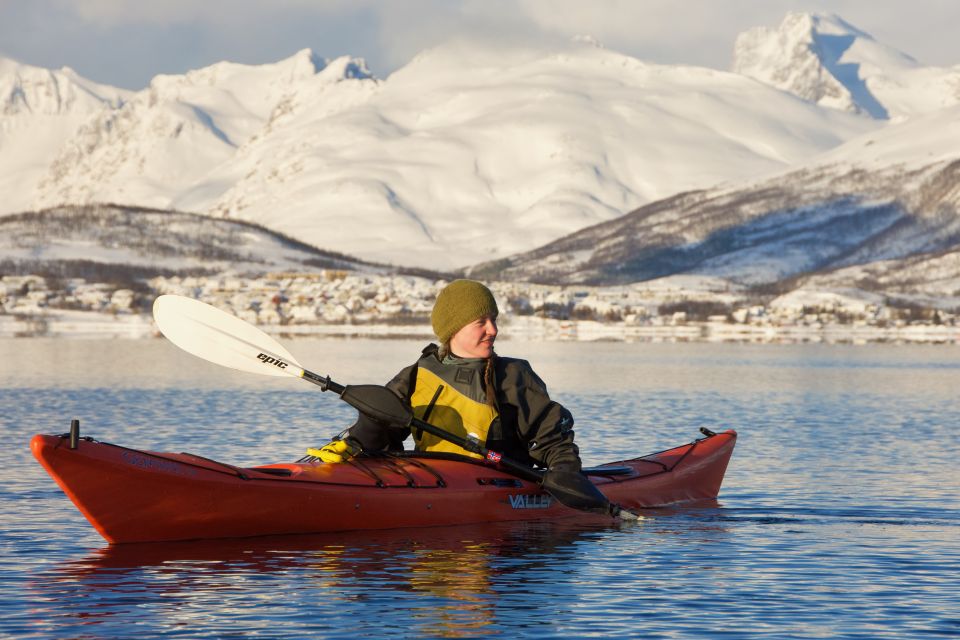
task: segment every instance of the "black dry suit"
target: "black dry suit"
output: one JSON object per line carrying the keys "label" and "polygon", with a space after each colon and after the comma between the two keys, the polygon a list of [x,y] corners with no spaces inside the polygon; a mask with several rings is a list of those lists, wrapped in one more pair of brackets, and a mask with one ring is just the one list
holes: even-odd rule
{"label": "black dry suit", "polygon": [[[449,356],[441,360],[437,346],[432,344],[424,349],[418,362],[404,369],[386,385],[412,408],[416,417],[462,437],[475,437],[489,449],[499,452],[519,462],[566,471],[579,471],[581,467],[578,449],[574,443],[573,418],[568,410],[550,399],[544,383],[524,360],[494,356],[493,371],[495,406],[488,405],[484,377],[486,359],[465,359]],[[384,425],[362,414],[357,422],[344,434],[344,438],[366,450],[402,449],[402,443],[411,433],[411,429]],[[412,433],[418,451],[446,451],[477,457],[457,446],[414,428]]]}

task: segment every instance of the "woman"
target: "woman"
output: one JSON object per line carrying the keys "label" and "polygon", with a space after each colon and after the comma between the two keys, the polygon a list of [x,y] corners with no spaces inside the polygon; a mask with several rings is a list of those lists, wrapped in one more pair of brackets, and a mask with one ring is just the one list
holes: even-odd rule
{"label": "woman", "polygon": [[[572,415],[566,408],[550,399],[545,385],[525,360],[496,356],[494,346],[498,331],[497,324],[498,308],[492,292],[479,281],[455,280],[440,291],[432,311],[432,327],[442,346],[427,345],[416,363],[404,369],[385,385],[412,407],[415,417],[462,437],[475,437],[488,448],[520,462],[549,469],[548,482],[573,483],[593,494],[596,510],[616,514],[600,493],[580,474],[581,462],[574,438]],[[479,456],[435,436],[415,429],[386,426],[362,414],[356,423],[321,449],[308,449],[307,453],[329,463],[342,462],[363,451],[400,450],[406,437],[412,434],[418,451],[452,452],[473,457]]]}

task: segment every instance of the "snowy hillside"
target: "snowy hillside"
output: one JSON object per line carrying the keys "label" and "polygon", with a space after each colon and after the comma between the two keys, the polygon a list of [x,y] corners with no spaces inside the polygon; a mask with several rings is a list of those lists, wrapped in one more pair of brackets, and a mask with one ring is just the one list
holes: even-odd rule
{"label": "snowy hillside", "polygon": [[[277,64],[254,67],[224,63],[181,76],[161,76],[118,107],[103,108],[74,133],[43,147],[45,156],[22,170],[34,172],[12,199],[0,202],[0,214],[72,203],[105,202],[184,210],[253,221],[321,247],[375,260],[437,268],[460,267],[530,249],[579,228],[616,217],[643,204],[685,190],[780,171],[880,125],[871,119],[813,105],[736,74],[698,68],[653,65],[579,41],[561,50],[491,49],[464,42],[427,51],[383,82],[370,78],[360,61],[345,58],[327,63],[306,51]],[[3,149],[4,162],[16,163],[20,150]]]}
{"label": "snowy hillside", "polygon": [[941,68],[924,66],[906,54],[884,44],[834,15],[790,13],[777,29],[759,27],[739,35],[735,45],[734,71],[787,91],[813,103],[850,112],[867,114],[873,118],[897,121],[960,103],[960,66]]}
{"label": "snowy hillside", "polygon": [[159,274],[230,273],[256,275],[272,272],[305,271],[320,269],[361,270],[366,273],[386,273],[387,269],[316,249],[249,223],[213,219],[195,214],[106,205],[55,208],[37,212],[0,217],[0,273],[51,274],[61,278],[80,277],[112,282]]}
{"label": "snowy hillside", "polygon": [[805,282],[896,295],[915,294],[925,302],[938,295],[937,305],[960,306],[960,172],[960,105],[898,125],[894,125],[851,142],[800,169],[764,180],[718,189],[691,192],[650,204],[617,220],[585,229],[532,252],[473,268],[471,274],[492,279],[526,279],[540,282],[614,284],[693,275],[726,281],[734,289],[747,285],[769,291],[787,291],[805,286]]}

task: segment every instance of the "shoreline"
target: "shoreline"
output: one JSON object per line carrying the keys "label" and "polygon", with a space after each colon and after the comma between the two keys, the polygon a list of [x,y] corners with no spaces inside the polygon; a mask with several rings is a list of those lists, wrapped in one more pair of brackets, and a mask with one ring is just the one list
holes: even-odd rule
{"label": "shoreline", "polygon": [[[859,325],[829,324],[817,326],[793,325],[782,326],[711,322],[689,322],[681,324],[648,325],[580,320],[558,320],[529,316],[507,316],[500,322],[507,340],[520,338],[531,341],[632,342],[734,342],[757,343],[850,343],[854,344],[887,343],[960,344],[960,327],[944,325],[912,324],[890,327]],[[143,339],[161,336],[149,314],[110,314],[80,311],[58,311],[28,316],[0,315],[0,338],[8,339],[45,337],[69,340],[106,338]],[[335,338],[430,339],[434,336],[428,324],[279,324],[257,325],[266,333],[287,338]]]}

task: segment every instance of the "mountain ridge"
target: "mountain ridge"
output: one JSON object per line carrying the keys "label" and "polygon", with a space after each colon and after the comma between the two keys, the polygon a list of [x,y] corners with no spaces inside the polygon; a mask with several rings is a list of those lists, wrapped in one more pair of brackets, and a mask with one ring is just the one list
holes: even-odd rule
{"label": "mountain ridge", "polygon": [[790,12],[777,28],[757,27],[740,34],[735,41],[733,70],[817,104],[854,113],[864,113],[875,119],[900,121],[921,114],[960,103],[960,66],[946,68],[926,67],[907,54],[877,41],[869,34],[858,29],[835,14]]}
{"label": "mountain ridge", "polygon": [[213,273],[228,272],[259,275],[273,271],[324,269],[386,273],[395,271],[387,266],[361,261],[346,255],[325,251],[249,222],[223,220],[187,212],[104,204],[57,207],[0,217],[0,256],[6,273],[22,273],[56,271],[60,276],[73,277],[84,265],[97,264],[148,273]]}
{"label": "mountain ridge", "polygon": [[[639,205],[681,191],[781,170],[881,125],[869,118],[819,107],[737,74],[686,66],[653,65],[583,41],[556,48],[485,49],[473,43],[456,43],[426,51],[385,80],[373,78],[359,59],[346,57],[320,64],[308,51],[283,62],[255,67],[222,63],[179,76],[160,76],[120,105],[93,116],[22,171],[0,213],[95,202],[178,209],[253,221],[315,244],[375,261],[450,269],[532,248],[584,226],[617,217]],[[248,77],[246,93],[231,85],[231,74]],[[0,147],[11,164],[23,148]]]}
{"label": "mountain ridge", "polygon": [[[473,266],[464,273],[484,279],[575,285],[620,285],[695,276],[738,287],[778,293],[815,286],[867,296],[890,289],[887,294],[945,308],[960,309],[960,151],[927,161],[897,163],[878,169],[845,162],[845,150],[839,150],[824,163],[805,166],[763,181],[685,193],[645,206],[619,219],[584,229],[535,250],[506,260]],[[960,127],[955,126],[940,142],[941,148],[960,148]],[[960,113],[958,106],[930,119],[953,122]],[[885,130],[886,138],[900,139],[905,133],[894,128]],[[887,141],[878,134],[873,144],[882,148]],[[921,267],[930,268],[931,277],[924,281]],[[908,122],[899,127],[909,131],[915,123]]]}

